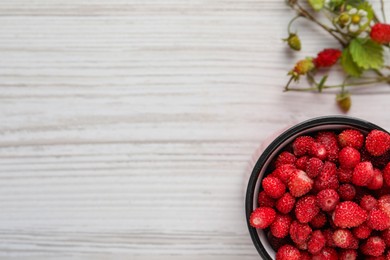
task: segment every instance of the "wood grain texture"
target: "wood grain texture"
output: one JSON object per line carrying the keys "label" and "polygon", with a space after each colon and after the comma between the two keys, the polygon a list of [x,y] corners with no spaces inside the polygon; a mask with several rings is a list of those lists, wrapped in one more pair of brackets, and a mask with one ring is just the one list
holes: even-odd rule
{"label": "wood grain texture", "polygon": [[[267,136],[288,124],[316,116],[340,113],[334,105],[334,95],[281,93],[286,80],[285,75],[296,59],[311,55],[326,46],[337,46],[325,33],[315,39],[310,35],[317,30],[313,26],[300,31],[305,45],[302,53],[290,54],[280,39],[284,37],[286,24],[293,15],[282,1],[266,0],[111,0],[13,0],[0,3],[0,259],[189,259],[259,259],[247,232],[244,213],[244,191],[248,176],[248,165],[252,153]],[[378,95],[368,90],[357,91],[350,115],[366,119],[390,129],[388,87],[383,86]]]}

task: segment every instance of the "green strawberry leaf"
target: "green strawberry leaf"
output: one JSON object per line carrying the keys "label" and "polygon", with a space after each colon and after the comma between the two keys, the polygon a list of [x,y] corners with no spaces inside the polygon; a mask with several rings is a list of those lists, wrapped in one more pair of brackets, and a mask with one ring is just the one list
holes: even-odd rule
{"label": "green strawberry leaf", "polygon": [[325,0],[308,0],[309,3],[312,8],[316,11],[320,11],[324,6]]}
{"label": "green strawberry leaf", "polygon": [[360,77],[363,72],[363,70],[353,61],[352,56],[350,53],[350,52],[349,48],[345,48],[347,49],[344,49],[341,58],[341,65],[344,71],[348,74],[354,77]]}
{"label": "green strawberry leaf", "polygon": [[381,45],[376,43],[371,40],[355,38],[355,39],[351,41],[349,48],[350,53],[354,62],[362,69],[379,69],[384,66],[383,48]]}
{"label": "green strawberry leaf", "polygon": [[365,0],[346,0],[345,3],[346,5],[350,5],[356,7],[361,4],[365,2]]}

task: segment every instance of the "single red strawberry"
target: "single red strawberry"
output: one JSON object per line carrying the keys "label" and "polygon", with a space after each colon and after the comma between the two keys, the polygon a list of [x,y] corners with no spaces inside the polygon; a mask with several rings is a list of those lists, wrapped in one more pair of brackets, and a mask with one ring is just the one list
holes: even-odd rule
{"label": "single red strawberry", "polygon": [[312,256],[311,260],[338,260],[339,258],[337,251],[333,248],[325,247],[317,254]]}
{"label": "single red strawberry", "polygon": [[297,158],[293,154],[286,151],[285,151],[278,155],[278,156],[275,162],[275,167],[277,168],[283,165],[288,164],[294,164]]}
{"label": "single red strawberry", "polygon": [[371,229],[366,223],[364,223],[352,229],[352,232],[355,237],[359,239],[365,239],[369,237],[372,231],[372,227]]}
{"label": "single red strawberry", "polygon": [[338,203],[339,203],[339,196],[336,190],[332,189],[323,189],[325,190],[321,190],[317,195],[317,205],[324,211],[333,211]]}
{"label": "single red strawberry", "polygon": [[320,230],[317,230],[312,232],[311,236],[308,241],[308,252],[312,254],[318,254],[322,249],[325,245],[326,241],[324,236]]}
{"label": "single red strawberry", "polygon": [[316,68],[329,67],[333,66],[339,59],[341,56],[341,51],[337,49],[324,49],[324,50],[318,53],[316,58],[314,59],[313,60],[313,64],[314,62]]}
{"label": "single red strawberry", "polygon": [[316,142],[314,142],[311,147],[310,150],[310,154],[315,157],[319,158],[321,160],[325,160],[327,157],[328,156],[326,148],[323,144]]}
{"label": "single red strawberry", "polygon": [[276,216],[276,213],[274,209],[267,207],[261,207],[256,209],[252,212],[252,213],[250,217],[250,225],[255,228],[259,228],[262,229],[266,228],[271,225],[274,220]]}
{"label": "single red strawberry", "polygon": [[308,154],[312,145],[314,142],[314,138],[310,136],[301,136],[299,137],[298,137],[294,140],[292,145],[293,151],[293,153],[297,156],[302,156]]}
{"label": "single red strawberry", "polygon": [[373,209],[369,212],[368,217],[366,222],[369,227],[375,230],[379,230],[381,231],[386,229],[390,227],[390,218],[387,214],[382,211],[378,209]]}
{"label": "single red strawberry", "polygon": [[292,174],[288,182],[288,188],[291,194],[295,197],[300,197],[306,194],[312,189],[313,185],[313,180],[307,176],[307,175],[304,171],[296,169]]}
{"label": "single red strawberry", "polygon": [[351,129],[347,129],[343,131],[338,135],[338,141],[341,147],[348,147],[346,146],[352,147],[359,150],[360,149],[363,147],[364,141],[364,136],[359,130]]}
{"label": "single red strawberry", "polygon": [[337,247],[343,248],[347,248],[351,245],[353,237],[353,236],[350,230],[346,229],[338,229],[333,232],[333,236],[332,236],[334,243]]}
{"label": "single red strawberry", "polygon": [[307,166],[307,161],[308,163],[309,157],[307,156],[301,156],[303,157],[299,157],[296,161],[295,164],[296,168],[301,170],[305,171]]}
{"label": "single red strawberry", "polygon": [[285,193],[286,189],[286,187],[284,183],[278,178],[274,177],[269,177],[264,178],[262,182],[262,186],[267,195],[275,199],[280,198]]}
{"label": "single red strawberry", "polygon": [[375,168],[374,169],[374,176],[371,180],[367,185],[367,188],[373,190],[378,190],[378,189],[382,188],[384,182],[383,178],[383,174],[382,173],[379,169]]}
{"label": "single red strawberry", "polygon": [[367,136],[366,138],[365,147],[370,154],[374,156],[380,156],[384,154],[389,150],[390,150],[390,136],[388,133],[378,130],[372,130]]}
{"label": "single red strawberry", "polygon": [[341,168],[352,169],[359,163],[361,158],[360,155],[359,151],[352,147],[351,147],[347,146],[349,147],[344,147],[339,153],[339,163]]}
{"label": "single red strawberry", "polygon": [[359,204],[363,209],[367,211],[371,211],[373,209],[377,207],[378,203],[378,201],[371,195],[364,195],[361,199]]}
{"label": "single red strawberry", "polygon": [[384,167],[383,171],[383,175],[384,181],[387,186],[390,186],[390,162]]}
{"label": "single red strawberry", "polygon": [[313,158],[308,159],[306,167],[306,171],[307,175],[311,178],[315,178],[319,175],[323,168],[324,164],[321,160],[315,157],[311,157]]}
{"label": "single red strawberry", "polygon": [[381,232],[381,237],[384,241],[387,247],[390,247],[390,229],[387,229]]}
{"label": "single red strawberry", "polygon": [[334,163],[326,161],[324,164],[323,168],[319,175],[317,177],[314,182],[314,186],[315,190],[320,191],[324,189],[338,189],[339,185],[339,183],[336,172],[336,166]]}
{"label": "single red strawberry", "polygon": [[390,195],[383,195],[385,196],[381,196],[378,200],[378,208],[388,215],[390,218]]}
{"label": "single red strawberry", "polygon": [[357,239],[357,238],[353,236],[351,244],[348,248],[349,249],[357,250],[359,247],[359,239]]}
{"label": "single red strawberry", "polygon": [[291,195],[291,194],[287,192],[280,198],[276,201],[276,208],[279,212],[283,214],[287,214],[292,210],[295,205],[296,198]]}
{"label": "single red strawberry", "polygon": [[353,169],[348,169],[338,168],[336,171],[336,172],[339,182],[344,183],[351,183],[352,181]]}
{"label": "single red strawberry", "polygon": [[286,237],[289,233],[290,226],[292,219],[289,215],[287,215],[277,214],[274,221],[273,222],[270,226],[270,230],[273,236],[277,237],[278,238],[282,238]]}
{"label": "single red strawberry", "polygon": [[358,255],[357,251],[352,249],[344,249],[346,250],[342,250],[339,254],[339,260],[356,260]]}
{"label": "single red strawberry", "polygon": [[276,260],[300,260],[300,251],[295,247],[291,245],[287,244],[279,248],[279,249],[276,254]]}
{"label": "single red strawberry", "polygon": [[352,183],[358,186],[364,186],[368,185],[374,176],[373,164],[372,166],[371,162],[362,162],[358,164],[357,164],[354,170],[352,177]]}
{"label": "single red strawberry", "polygon": [[297,169],[296,168],[293,164],[285,164],[275,169],[271,174],[279,178],[283,183],[287,184],[288,181],[293,172]]}
{"label": "single red strawberry", "polygon": [[354,186],[350,184],[343,184],[339,186],[338,193],[340,197],[340,199],[345,201],[348,200],[352,200],[355,198],[356,194],[356,190]]}
{"label": "single red strawberry", "polygon": [[265,191],[261,191],[259,194],[258,199],[259,207],[268,207],[273,208],[275,205],[275,200],[269,196],[267,195]]}
{"label": "single red strawberry", "polygon": [[373,236],[373,237],[368,238],[366,242],[361,246],[361,250],[363,254],[370,256],[379,256],[383,254],[386,246],[384,240],[377,236]]}
{"label": "single red strawberry", "polygon": [[370,36],[372,40],[380,44],[384,44],[385,45],[390,43],[390,26],[389,24],[377,23],[371,29]]}
{"label": "single red strawberry", "polygon": [[316,197],[311,195],[300,198],[297,202],[295,209],[295,215],[298,221],[302,223],[307,223],[311,221],[314,217],[316,215],[317,215],[320,210],[316,203]]}
{"label": "single red strawberry", "polygon": [[290,236],[290,237],[294,243],[299,244],[306,242],[310,236],[312,232],[312,231],[311,227],[307,224],[303,224],[295,220],[291,223],[290,228],[289,232]]}
{"label": "single red strawberry", "polygon": [[316,138],[315,140],[325,146],[327,153],[327,160],[331,161],[332,162],[336,162],[338,158],[339,149],[337,137],[335,133],[334,132],[326,131],[322,131],[317,133]]}
{"label": "single red strawberry", "polygon": [[322,212],[320,212],[309,222],[310,226],[316,229],[320,229],[326,225],[327,221],[327,216]]}
{"label": "single red strawberry", "polygon": [[336,207],[333,213],[332,218],[334,223],[337,227],[346,228],[350,228],[355,227],[360,225],[367,219],[367,215],[366,211],[359,206],[359,205],[354,202],[350,201],[346,201],[339,203]]}

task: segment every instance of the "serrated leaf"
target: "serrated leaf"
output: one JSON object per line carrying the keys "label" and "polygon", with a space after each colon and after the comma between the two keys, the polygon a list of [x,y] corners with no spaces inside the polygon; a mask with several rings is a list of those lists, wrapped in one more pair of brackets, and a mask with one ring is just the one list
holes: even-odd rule
{"label": "serrated leaf", "polygon": [[383,51],[383,47],[379,44],[376,43],[371,40],[362,40],[357,38],[352,40],[348,49],[351,55],[353,60],[360,68],[365,69],[379,69],[383,66],[384,62]]}
{"label": "serrated leaf", "polygon": [[343,51],[341,59],[341,65],[344,71],[348,74],[354,77],[360,77],[363,71],[353,60],[349,50],[348,48],[347,48],[343,50]]}
{"label": "serrated leaf", "polygon": [[308,0],[309,3],[312,8],[316,11],[317,11],[321,10],[324,6],[325,0]]}

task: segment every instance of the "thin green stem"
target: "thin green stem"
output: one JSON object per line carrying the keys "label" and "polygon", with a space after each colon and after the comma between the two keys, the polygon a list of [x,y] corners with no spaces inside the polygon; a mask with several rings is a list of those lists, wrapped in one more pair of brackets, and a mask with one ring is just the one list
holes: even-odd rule
{"label": "thin green stem", "polygon": [[381,10],[383,18],[384,23],[388,23],[386,21],[386,17],[384,4],[384,0],[379,1],[381,2]]}
{"label": "thin green stem", "polygon": [[294,33],[291,32],[291,26],[294,21],[303,16],[299,15],[298,15],[295,17],[289,22],[287,30],[288,30],[288,33],[289,35]]}

